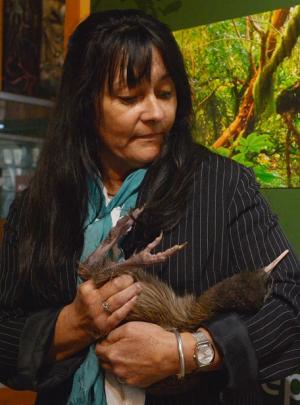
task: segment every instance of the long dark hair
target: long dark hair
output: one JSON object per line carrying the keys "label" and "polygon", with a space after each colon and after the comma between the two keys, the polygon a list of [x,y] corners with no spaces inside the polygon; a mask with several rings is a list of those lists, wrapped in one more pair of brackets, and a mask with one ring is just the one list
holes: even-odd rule
{"label": "long dark hair", "polygon": [[191,174],[190,155],[192,148],[192,140],[190,128],[192,112],[191,92],[181,53],[172,34],[167,26],[139,10],[113,10],[92,14],[78,26],[69,41],[55,113],[41,154],[36,172],[26,193],[20,247],[20,268],[25,280],[30,280],[31,286],[47,297],[47,283],[54,284],[56,288],[50,288],[54,301],[53,290],[57,291],[57,297],[64,293],[59,272],[63,270],[67,263],[76,263],[80,256],[83,246],[84,221],[87,213],[88,194],[87,189],[87,177],[97,178],[99,174],[98,163],[99,144],[98,127],[101,117],[97,116],[96,106],[106,81],[111,92],[114,78],[118,72],[127,72],[124,76],[129,87],[133,87],[142,80],[150,78],[152,51],[153,47],[157,48],[175,85],[177,96],[177,111],[174,125],[160,155],[150,167],[147,176],[152,188],[146,197],[147,207],[140,223],[151,222],[151,229],[170,229],[178,222],[186,199],[186,192]]}

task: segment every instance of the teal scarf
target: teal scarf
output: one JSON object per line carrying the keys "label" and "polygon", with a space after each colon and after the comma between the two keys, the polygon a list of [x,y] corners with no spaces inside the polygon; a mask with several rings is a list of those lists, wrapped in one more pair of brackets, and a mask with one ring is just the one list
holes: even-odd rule
{"label": "teal scarf", "polygon": [[[108,234],[112,226],[112,222],[111,213],[114,208],[119,207],[121,208],[120,216],[124,216],[130,209],[135,207],[139,188],[146,172],[146,169],[140,169],[127,176],[118,192],[106,207],[104,195],[100,196],[96,185],[92,180],[89,184],[89,202],[87,219],[85,223],[84,246],[81,261],[83,261],[95,250]],[[71,392],[68,401],[67,405],[106,405],[104,385],[104,374],[99,365],[98,359],[95,353],[95,346],[93,343],[90,347],[86,358],[74,375],[73,384]],[[95,218],[98,210],[101,198],[103,202],[97,218]]]}

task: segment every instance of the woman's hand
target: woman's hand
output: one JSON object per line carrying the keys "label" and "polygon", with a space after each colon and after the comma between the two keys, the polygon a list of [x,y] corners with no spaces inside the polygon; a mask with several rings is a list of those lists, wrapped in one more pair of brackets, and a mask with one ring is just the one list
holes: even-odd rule
{"label": "woman's hand", "polygon": [[[179,356],[176,337],[173,332],[167,331],[159,326],[154,324],[142,322],[128,322],[109,333],[107,337],[96,345],[96,353],[103,368],[110,371],[126,384],[138,387],[147,387],[172,375],[178,374],[180,370]],[[188,332],[181,333],[185,363],[185,371],[187,375],[197,369],[196,363],[193,357],[195,348],[196,341],[192,334]],[[208,331],[202,328],[200,328],[214,346],[215,352],[215,358],[213,362],[210,366],[201,368],[201,371],[210,371],[219,369],[222,363],[221,356]]]}
{"label": "woman's hand", "polygon": [[[141,290],[140,284],[134,282],[131,276],[127,275],[123,275],[108,282],[98,289],[95,286],[92,280],[87,281],[79,285],[76,296],[71,306],[72,308],[68,315],[72,314],[74,327],[78,329],[83,333],[90,335],[93,341],[108,334],[112,330],[128,315],[134,304],[137,296]],[[108,304],[109,311],[105,310],[103,306],[104,302]]]}
{"label": "woman's hand", "polygon": [[140,387],[146,387],[171,375],[174,375],[179,372],[179,362],[176,339],[174,333],[165,330],[159,326],[150,323],[140,322],[129,322],[111,331],[105,340],[96,345],[96,353],[99,358],[102,367],[110,371],[127,384]]}
{"label": "woman's hand", "polygon": [[[97,289],[92,280],[88,280],[78,286],[76,297],[72,303],[64,307],[60,313],[57,319],[53,342],[52,346],[48,354],[48,361],[57,361],[70,356],[75,353],[81,350],[97,339],[107,334],[117,326],[127,315],[133,307],[137,296],[141,292],[141,287],[139,283],[135,283],[131,276],[127,275],[123,275],[108,282],[101,287]],[[108,304],[109,311],[105,310],[103,306],[104,301]]]}

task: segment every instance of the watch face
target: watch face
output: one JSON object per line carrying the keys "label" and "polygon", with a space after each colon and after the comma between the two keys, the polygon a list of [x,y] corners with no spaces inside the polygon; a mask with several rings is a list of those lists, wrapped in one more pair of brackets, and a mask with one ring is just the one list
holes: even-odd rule
{"label": "watch face", "polygon": [[199,368],[210,365],[211,364],[213,360],[215,355],[214,348],[212,344],[207,338],[202,331],[197,331],[196,333],[192,333],[196,341],[194,356],[193,356],[196,363]]}
{"label": "watch face", "polygon": [[210,343],[206,342],[208,343],[202,343],[197,345],[197,358],[199,366],[205,366],[211,364],[214,358],[214,351]]}

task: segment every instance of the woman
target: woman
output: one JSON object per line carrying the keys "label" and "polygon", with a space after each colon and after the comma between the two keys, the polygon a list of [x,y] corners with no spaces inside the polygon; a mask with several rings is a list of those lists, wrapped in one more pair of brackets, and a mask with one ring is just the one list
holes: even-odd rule
{"label": "woman", "polygon": [[[129,277],[123,276],[97,290],[90,280],[77,286],[77,263],[89,255],[104,237],[117,218],[133,206],[146,206],[123,245],[125,257],[146,245],[163,230],[164,234],[159,250],[187,240],[187,247],[163,265],[155,265],[150,270],[180,293],[191,292],[198,295],[217,282],[235,273],[259,268],[267,264],[286,249],[288,245],[278,226],[277,221],[260,195],[250,170],[194,144],[191,137],[191,93],[181,54],[171,33],[165,25],[137,10],[120,10],[94,14],[78,26],[70,40],[54,119],[34,177],[28,189],[12,206],[6,224],[1,263],[1,376],[4,383],[15,388],[38,390],[38,404],[72,403],[88,350],[97,355],[102,369],[111,372],[123,382],[136,387],[146,387],[171,375],[195,372],[196,385],[188,392],[169,397],[146,396],[146,404],[255,404],[261,402],[258,381],[272,380],[288,374],[298,366],[300,357],[299,338],[299,263],[292,252],[273,271],[273,292],[256,315],[228,313],[201,326],[197,334],[183,333],[179,336],[150,323],[133,322],[118,326],[133,306],[141,287]],[[102,403],[96,398],[90,398],[90,403]]]}

